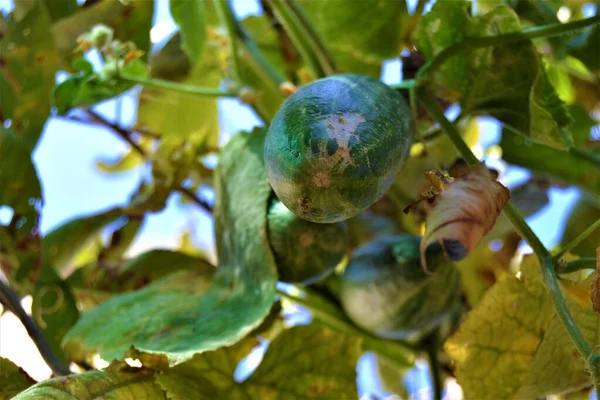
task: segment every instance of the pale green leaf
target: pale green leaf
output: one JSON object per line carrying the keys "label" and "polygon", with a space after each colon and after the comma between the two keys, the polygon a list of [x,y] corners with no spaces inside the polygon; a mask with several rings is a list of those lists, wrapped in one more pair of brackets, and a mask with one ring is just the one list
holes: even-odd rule
{"label": "pale green leaf", "polygon": [[[540,56],[531,41],[525,40],[517,43],[479,48],[466,46],[434,72],[430,85],[445,97],[459,101],[464,114],[478,115],[483,114],[493,116],[511,128],[535,141],[560,148],[570,143],[569,133],[563,130],[571,121],[566,109],[549,80]],[[416,33],[417,43],[428,59],[432,59],[447,47],[475,37],[492,36],[516,32],[522,29],[519,19],[513,10],[506,6],[497,7],[483,16],[471,17],[467,14],[467,1],[456,1],[436,2],[431,12],[424,17]]]}
{"label": "pale green leaf", "polygon": [[0,76],[0,99],[2,99],[1,120],[11,119],[11,128],[20,138],[24,146],[30,151],[34,148],[42,132],[46,120],[50,112],[50,93],[55,81],[55,75],[59,67],[59,59],[52,36],[48,34],[51,26],[51,20],[44,3],[37,0],[20,20],[13,19],[2,23],[3,34],[0,43],[0,54],[2,54],[2,72]]}
{"label": "pale green leaf", "polygon": [[110,209],[95,215],[77,218],[71,220],[58,227],[44,236],[43,241],[43,253],[45,258],[45,262],[52,266],[61,274],[68,275],[69,268],[75,266],[71,264],[77,256],[78,251],[90,244],[103,227],[122,216],[122,209]]}
{"label": "pale green leaf", "polygon": [[[198,147],[205,147],[215,148],[218,143],[219,132],[217,104],[216,99],[208,97],[168,90],[144,87],[140,95],[136,126],[159,135],[177,144],[187,141]],[[215,44],[207,43],[200,61],[192,64],[185,56],[180,47],[180,35],[176,34],[150,61],[151,78],[176,80],[183,84],[214,88],[218,86],[222,76],[217,59],[217,48]],[[158,64],[159,68],[154,67]]]}
{"label": "pale green leaf", "polygon": [[390,58],[398,57],[403,46],[403,33],[402,28],[408,15],[404,1],[382,1],[376,0],[350,1],[338,0],[318,1],[300,0],[299,3],[335,60],[336,68],[341,72],[351,72],[367,74],[379,78],[383,61]]}
{"label": "pale green leaf", "polygon": [[35,383],[35,382],[24,370],[5,358],[0,357],[0,400],[8,400]]}
{"label": "pale green leaf", "polygon": [[256,342],[246,339],[231,347],[198,355],[188,362],[175,367],[158,376],[157,381],[172,400],[203,399],[281,399],[327,398],[336,399],[355,399],[357,395],[356,382],[356,363],[360,354],[360,339],[347,337],[331,331],[318,325],[294,327],[281,333],[270,345],[261,363],[253,374],[246,380],[240,383],[233,380],[233,374],[238,363],[249,351]]}
{"label": "pale green leaf", "polygon": [[193,63],[200,61],[204,48],[206,32],[205,33],[204,8],[204,0],[170,0],[170,10],[173,18],[180,28],[182,40],[181,46],[190,58]]}
{"label": "pale green leaf", "polygon": [[131,149],[125,153],[121,156],[114,160],[101,159],[96,162],[96,167],[101,171],[105,173],[110,174],[125,172],[129,171],[135,168],[141,164],[144,160],[142,156],[136,151]]}
{"label": "pale green leaf", "polygon": [[152,373],[143,370],[135,373],[123,372],[93,371],[82,374],[62,377],[40,382],[13,398],[13,400],[71,400],[75,399],[82,400],[138,400],[142,399],[153,400],[167,400],[166,395],[154,381],[154,377]]}
{"label": "pale green leaf", "polygon": [[[77,46],[77,37],[88,31],[97,24],[105,24],[114,30],[114,38],[123,42],[132,41],[137,48],[147,53],[150,49],[150,30],[152,26],[152,20],[154,9],[154,2],[146,0],[129,0],[125,2],[119,1],[102,1],[96,2],[86,7],[82,7],[75,13],[56,22],[52,27],[51,31],[58,49],[64,58],[69,58],[75,54],[73,52]],[[45,36],[52,40],[46,29]]]}
{"label": "pale green leaf", "polygon": [[[74,358],[83,358],[98,350],[103,357],[109,360],[122,358],[132,345],[141,352],[166,357],[170,364],[176,364],[190,359],[193,355],[235,343],[260,324],[268,313],[274,300],[276,277],[276,268],[266,235],[266,220],[267,204],[271,191],[267,180],[263,162],[265,130],[250,134],[241,133],[233,137],[223,150],[216,172],[215,184],[217,200],[214,212],[218,254],[220,263],[211,286],[206,291],[206,276],[192,271],[172,274],[139,291],[115,296],[85,315],[66,337],[66,348]],[[140,323],[132,325],[134,319]]]}

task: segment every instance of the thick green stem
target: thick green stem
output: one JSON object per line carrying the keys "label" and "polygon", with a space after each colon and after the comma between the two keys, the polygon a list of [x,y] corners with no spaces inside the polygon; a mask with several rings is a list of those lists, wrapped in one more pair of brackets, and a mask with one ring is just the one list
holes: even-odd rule
{"label": "thick green stem", "polygon": [[563,263],[559,263],[557,266],[557,273],[561,274],[565,274],[575,272],[584,269],[595,269],[597,261],[595,257],[581,257],[577,259],[569,262]]}
{"label": "thick green stem", "polygon": [[387,340],[375,337],[353,325],[339,308],[321,295],[309,289],[296,289],[300,294],[291,294],[282,290],[278,290],[278,294],[307,308],[312,314],[314,318],[330,328],[344,334],[351,336],[357,336],[363,339],[364,348],[382,354],[404,366],[411,366],[414,361],[414,350],[399,342]]}
{"label": "thick green stem", "polygon": [[403,80],[402,82],[394,84],[390,84],[387,86],[389,86],[393,89],[397,90],[401,90],[410,89],[416,86],[416,80],[410,79],[406,80]]}
{"label": "thick green stem", "polygon": [[315,78],[321,78],[335,72],[333,65],[330,64],[328,57],[313,39],[292,7],[285,0],[270,0],[269,2],[276,16],[288,34],[301,56],[308,66]]}
{"label": "thick green stem", "polygon": [[600,219],[599,219],[588,227],[587,229],[580,234],[574,239],[566,245],[557,253],[553,257],[555,261],[559,260],[561,257],[572,249],[585,239],[597,229],[600,228]]}
{"label": "thick green stem", "polygon": [[229,0],[214,0],[213,3],[219,17],[227,32],[229,38],[232,64],[232,75],[237,85],[241,84],[239,54],[237,50],[237,35],[235,34],[236,30],[236,20],[229,4]]}
{"label": "thick green stem", "polygon": [[169,90],[177,91],[182,93],[213,97],[238,97],[238,92],[226,91],[216,88],[209,88],[183,84],[173,82],[165,80],[141,77],[125,74],[121,72],[118,77],[121,80],[153,87]]}
{"label": "thick green stem", "polygon": [[[543,276],[558,316],[569,336],[582,356],[585,360],[595,382],[597,380],[600,363],[600,357],[593,350],[587,342],[578,327],[564,299],[557,277],[553,258],[537,236],[528,225],[523,217],[509,201],[505,206],[503,211],[521,236],[526,240],[538,257]],[[463,140],[459,132],[447,119],[431,95],[424,90],[419,90],[419,96],[432,116],[442,127],[468,165],[476,165],[479,161]]]}
{"label": "thick green stem", "polygon": [[433,59],[425,64],[419,71],[417,75],[418,81],[426,73],[438,67],[454,55],[467,48],[471,49],[478,48],[515,43],[520,41],[553,36],[563,34],[568,32],[585,28],[600,23],[600,15],[563,24],[561,23],[525,29],[519,32],[516,32],[494,36],[489,36],[469,38],[444,49]]}
{"label": "thick green stem", "polygon": [[434,400],[442,400],[443,388],[444,383],[442,377],[439,363],[438,356],[439,347],[436,340],[431,340],[427,346],[427,355],[429,363],[430,370],[430,374],[432,379],[432,383],[434,391]]}

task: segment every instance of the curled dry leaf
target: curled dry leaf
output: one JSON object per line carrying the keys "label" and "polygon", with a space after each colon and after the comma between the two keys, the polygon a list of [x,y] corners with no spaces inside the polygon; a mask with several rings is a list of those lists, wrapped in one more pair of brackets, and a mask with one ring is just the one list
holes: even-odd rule
{"label": "curled dry leaf", "polygon": [[425,257],[426,249],[435,242],[439,242],[442,246],[447,257],[453,261],[458,261],[464,258],[480,243],[483,238],[493,227],[500,213],[510,197],[510,193],[507,188],[495,180],[496,175],[481,163],[467,170],[462,165],[459,173],[455,173],[455,179],[447,185],[445,189],[436,196],[427,215],[426,231],[421,244],[421,256],[423,268],[427,269]]}

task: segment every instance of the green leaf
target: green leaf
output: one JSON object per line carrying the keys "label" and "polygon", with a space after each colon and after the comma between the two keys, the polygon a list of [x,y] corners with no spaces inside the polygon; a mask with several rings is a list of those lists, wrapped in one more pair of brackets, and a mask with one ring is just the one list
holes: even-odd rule
{"label": "green leaf", "polygon": [[42,196],[40,184],[35,168],[31,160],[30,151],[24,142],[11,130],[0,127],[0,205],[6,205],[12,208],[15,213],[21,216],[19,231],[28,236],[37,225],[38,213],[36,208],[41,205]]}
{"label": "green leaf", "polygon": [[43,237],[43,253],[45,262],[52,266],[62,275],[67,275],[69,267],[75,267],[71,264],[77,256],[78,251],[90,244],[103,227],[122,216],[122,210],[114,208],[92,216],[83,217],[74,219],[65,223]]}
{"label": "green leaf", "polygon": [[534,143],[504,128],[500,145],[503,151],[503,158],[506,162],[527,168],[537,175],[554,179],[560,182],[579,186],[597,194],[600,193],[600,172],[597,166],[593,162],[581,159],[571,153],[565,152],[540,143]]}
{"label": "green leaf", "polygon": [[[570,140],[568,133],[562,131],[571,121],[563,103],[550,82],[540,56],[530,40],[512,44],[475,48],[467,46],[443,64],[432,76],[431,86],[451,100],[459,100],[463,114],[479,115],[483,114],[492,116],[534,141],[563,149]],[[482,16],[472,18],[467,15],[467,1],[436,2],[430,13],[424,16],[416,34],[418,46],[430,60],[447,47],[475,37],[492,36],[520,31],[522,27],[515,12],[507,6],[501,6]]]}
{"label": "green leaf", "polygon": [[591,139],[591,131],[593,127],[598,125],[599,121],[594,120],[588,112],[579,104],[573,104],[569,106],[569,112],[573,119],[573,121],[569,128],[574,140],[574,145],[578,147],[584,147]]}
{"label": "green leaf", "polygon": [[402,366],[390,360],[384,356],[377,354],[376,357],[376,371],[383,387],[387,391],[399,395],[403,398],[409,398],[408,390],[404,384],[403,380],[409,368],[403,365]]}
{"label": "green leaf", "polygon": [[72,327],[79,318],[79,313],[76,303],[75,298],[69,285],[61,279],[54,269],[50,265],[46,264],[42,269],[34,287],[32,309],[32,316],[42,331],[51,348],[56,355],[64,361],[67,361],[63,354],[61,343],[64,336]]}
{"label": "green leaf", "polygon": [[[97,24],[105,24],[114,30],[114,38],[123,42],[132,41],[138,49],[148,53],[150,49],[150,37],[149,32],[152,26],[152,20],[154,8],[154,2],[145,0],[129,0],[125,2],[119,1],[99,1],[88,6],[79,8],[77,12],[56,22],[52,27],[52,33],[58,49],[65,59],[71,58],[77,46],[77,37],[88,31]],[[45,34],[50,38],[46,29]]]}
{"label": "green leaf", "polygon": [[12,129],[22,141],[23,145],[30,151],[34,148],[41,134],[51,107],[49,94],[55,81],[55,75],[59,67],[59,59],[52,37],[49,33],[51,26],[51,20],[44,3],[37,0],[20,20],[12,19],[3,22],[3,35],[0,41],[0,54],[2,54],[2,72],[0,76],[0,96],[2,103],[0,120],[10,119]]}
{"label": "green leaf", "polygon": [[[262,322],[275,299],[276,268],[266,235],[266,221],[267,203],[271,193],[263,163],[264,130],[250,134],[241,133],[233,137],[221,153],[220,161],[216,171],[215,185],[217,199],[214,213],[218,255],[220,263],[211,286],[205,291],[206,277],[194,271],[172,274],[139,291],[115,296],[82,317],[65,339],[66,349],[76,359],[84,358],[98,350],[106,360],[121,359],[132,346],[141,352],[165,357],[172,365],[188,360],[195,354],[233,344]],[[146,322],[132,325],[131,320]],[[181,302],[182,293],[187,297]]]}
{"label": "green leaf", "polygon": [[[58,114],[64,114],[71,109],[77,107],[87,107],[120,94],[133,87],[135,85],[125,80],[117,79],[114,61],[109,65],[105,64],[104,69],[98,72],[94,72],[90,64],[82,58],[77,60],[73,63],[76,68],[82,68],[79,72],[73,74],[59,84],[54,87],[52,93],[53,105],[57,108]],[[137,59],[122,66],[122,72],[131,76],[143,77],[147,76],[147,68],[143,61]]]}
{"label": "green leaf", "polygon": [[186,270],[195,271],[205,277],[210,281],[216,270],[215,267],[202,258],[188,255],[184,253],[163,249],[155,249],[141,254],[128,262],[120,269],[120,274],[119,281],[121,290],[125,290],[138,288],[149,282],[157,280],[169,274],[177,271]]}
{"label": "green leaf", "polygon": [[[343,72],[351,72],[367,74],[379,79],[383,60],[398,57],[403,45],[403,33],[402,29],[408,15],[404,2],[396,1],[379,1],[375,0],[346,2],[341,0],[318,1],[302,0],[298,2],[302,7],[335,60],[337,69]],[[454,20],[452,24],[459,22]]]}
{"label": "green leaf", "polygon": [[[144,87],[140,95],[136,126],[157,134],[177,144],[187,141],[200,148],[217,148],[219,135],[217,103],[214,98],[149,87]],[[200,62],[192,64],[185,56],[180,47],[181,36],[177,33],[150,61],[151,78],[176,80],[184,84],[208,87],[217,87],[221,79],[222,74],[218,67],[217,58],[218,47],[215,43],[207,42]],[[158,64],[161,68],[154,68]]]}
{"label": "green leaf", "polygon": [[170,0],[170,10],[173,18],[180,28],[182,41],[181,46],[190,58],[193,63],[200,61],[204,47],[206,32],[205,32],[204,9],[204,0]]}
{"label": "green leaf", "polygon": [[136,151],[130,149],[116,160],[100,160],[96,162],[96,166],[100,171],[105,173],[110,174],[125,172],[129,171],[135,168],[141,164],[144,160],[142,156]]}
{"label": "green leaf", "polygon": [[[521,266],[521,280],[509,275],[494,285],[484,296],[481,302],[470,312],[457,331],[445,344],[446,353],[457,363],[457,379],[464,391],[465,398],[492,399],[500,398],[507,399],[540,398],[552,393],[560,393],[580,388],[591,383],[584,369],[585,363],[569,339],[555,311],[549,294],[544,283],[536,256],[526,256]],[[561,286],[577,324],[591,343],[595,343],[598,321],[591,308],[589,282],[577,284],[563,281]]]}
{"label": "green leaf", "polygon": [[270,345],[261,363],[253,374],[246,380],[241,383],[234,382],[233,374],[237,364],[243,355],[247,354],[250,346],[255,343],[246,339],[233,346],[195,356],[191,361],[177,366],[157,376],[157,382],[172,400],[231,398],[260,399],[314,398],[353,399],[357,397],[356,378],[356,363],[360,354],[360,339],[347,337],[331,331],[318,325],[307,325],[294,327],[281,333]]}
{"label": "green leaf", "polygon": [[35,383],[35,382],[24,370],[5,358],[0,357],[0,400],[8,400]]}
{"label": "green leaf", "polygon": [[[563,236],[561,240],[561,247],[569,243],[588,228],[590,224],[600,219],[600,204],[597,199],[594,199],[590,196],[582,195],[578,201],[573,207],[565,224]],[[596,257],[596,249],[600,243],[600,228],[598,228],[576,246],[569,252],[581,256]]]}
{"label": "green leaf", "polygon": [[598,44],[600,41],[600,27],[597,25],[590,28],[568,42],[568,53],[577,58],[584,63],[587,68],[594,72],[600,71],[600,52],[598,52]]}
{"label": "green leaf", "polygon": [[144,370],[135,373],[125,372],[92,371],[81,374],[62,377],[40,382],[13,398],[13,400],[96,400],[100,399],[121,400],[136,400],[143,399],[154,400],[167,399],[166,395],[154,381],[154,375]]}

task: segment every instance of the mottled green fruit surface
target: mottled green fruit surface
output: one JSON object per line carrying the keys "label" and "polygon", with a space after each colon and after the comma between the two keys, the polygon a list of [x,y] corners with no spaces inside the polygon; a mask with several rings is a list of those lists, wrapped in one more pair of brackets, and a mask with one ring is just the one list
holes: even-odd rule
{"label": "mottled green fruit surface", "polygon": [[413,235],[399,235],[382,237],[356,249],[353,254],[342,276],[341,285],[341,302],[346,313],[353,322],[364,329],[378,336],[390,339],[416,341],[444,323],[448,317],[460,292],[458,272],[452,263],[446,260],[440,248],[431,247],[427,254],[428,267],[432,273],[427,274],[420,265],[419,248],[421,237]]}
{"label": "mottled green fruit surface", "polygon": [[376,79],[356,74],[340,74],[318,80],[302,88],[286,100],[276,115],[269,129],[265,145],[265,163],[270,184],[281,201],[292,211],[307,220],[320,223],[329,223],[345,220],[358,214],[383,196],[407,158],[412,140],[412,124],[408,107],[402,95]]}
{"label": "mottled green fruit surface", "polygon": [[299,217],[288,209],[281,201],[274,199],[271,204],[268,215],[268,226],[269,238],[277,264],[279,280],[284,282],[308,284],[313,283],[329,275],[343,258],[347,245],[347,232],[345,223],[321,224],[312,223]]}

